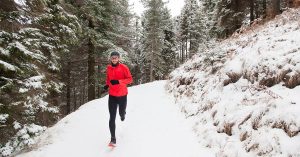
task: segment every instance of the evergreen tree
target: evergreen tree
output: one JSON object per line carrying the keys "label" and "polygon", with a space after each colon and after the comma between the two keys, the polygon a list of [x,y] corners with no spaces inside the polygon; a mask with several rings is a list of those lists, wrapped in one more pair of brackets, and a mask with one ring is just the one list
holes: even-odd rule
{"label": "evergreen tree", "polygon": [[[72,84],[68,85],[74,87],[66,93],[67,97],[70,97],[70,92],[73,91],[74,95],[73,99],[76,100],[76,95],[83,95],[87,96],[87,99],[83,98],[84,100],[83,102],[92,100],[96,98],[96,95],[100,95],[100,77],[103,81],[104,76],[98,74],[103,72],[103,70],[107,64],[107,50],[115,46],[114,42],[116,29],[116,26],[113,20],[114,14],[113,8],[114,4],[111,0],[86,0],[82,2],[80,1],[71,1],[68,3],[72,4],[71,8],[73,8],[75,14],[81,19],[79,19],[83,30],[83,34],[79,34],[80,42],[74,49],[74,53],[66,59],[72,69],[73,67],[77,67],[71,70],[72,76],[68,76],[75,79]],[[86,70],[82,71],[76,71],[80,67]],[[79,85],[79,84],[83,84],[83,87],[74,88],[75,87]],[[96,66],[96,62],[97,60],[98,73],[95,68]],[[87,94],[85,94],[85,90],[87,87]],[[67,72],[70,68],[67,68],[66,67]],[[80,78],[76,76],[84,76]],[[80,82],[82,83],[75,83]],[[66,103],[70,104],[69,102]]]}
{"label": "evergreen tree", "polygon": [[181,53],[181,63],[182,63],[187,59],[188,53],[188,46],[189,30],[189,23],[188,19],[189,15],[189,6],[186,2],[182,10],[180,17],[180,37],[181,45],[180,43]]}
{"label": "evergreen tree", "polygon": [[144,53],[142,53],[143,51],[143,42],[142,30],[141,21],[140,17],[136,16],[135,15],[133,22],[134,20],[134,26],[135,30],[134,31],[134,35],[132,49],[132,53],[130,53],[129,57],[131,61],[133,67],[132,68],[132,72],[131,70],[134,79],[134,83],[137,84],[143,83],[145,79],[143,74],[145,67],[144,69],[145,63],[144,65],[145,60]]}
{"label": "evergreen tree", "polygon": [[114,32],[114,33],[116,37],[114,40],[115,41],[115,45],[114,49],[116,49],[121,52],[122,56],[122,62],[123,62],[128,65],[128,67],[132,70],[134,69],[135,65],[134,63],[133,65],[134,59],[134,55],[133,46],[134,38],[136,35],[135,28],[134,30],[135,25],[134,16],[131,12],[130,7],[128,0],[118,0],[114,1],[114,17],[115,15],[114,21],[116,28],[116,32]]}
{"label": "evergreen tree", "polygon": [[[34,0],[23,4],[18,1],[9,1],[9,5],[0,5],[1,26],[4,26],[0,33],[0,71],[1,75],[0,82],[0,105],[1,127],[1,145],[0,154],[4,156],[8,155],[14,151],[17,147],[20,148],[32,143],[32,137],[37,135],[46,128],[43,127],[53,124],[60,116],[60,101],[59,97],[62,87],[62,83],[60,79],[60,72],[61,68],[60,61],[60,56],[68,52],[68,47],[76,43],[77,39],[76,33],[81,30],[76,17],[69,14],[61,7],[63,5],[55,1],[48,0],[46,1]],[[31,13],[25,11],[30,9]],[[8,27],[4,23],[11,25]]]}
{"label": "evergreen tree", "polygon": [[196,0],[186,0],[180,16],[180,32],[182,60],[183,61],[187,58],[191,58],[192,56],[198,52],[199,45],[205,41],[207,37],[206,35],[207,29],[205,28],[206,22],[201,10]]}
{"label": "evergreen tree", "polygon": [[66,85],[63,91],[64,97],[64,107],[65,115],[79,108],[81,104],[101,96],[102,88],[101,88],[105,83],[105,73],[108,62],[108,55],[112,50],[116,50],[122,52],[122,57],[128,63],[127,50],[131,50],[131,39],[130,35],[132,35],[127,27],[131,27],[131,15],[127,1],[114,0],[84,1],[67,0],[67,8],[80,19],[79,21],[83,31],[78,34],[80,41],[76,46],[71,47],[70,51],[73,51],[68,56],[64,56],[63,71],[63,77]]}
{"label": "evergreen tree", "polygon": [[163,45],[164,35],[162,19],[163,19],[162,15],[163,15],[165,5],[163,1],[161,0],[143,0],[143,3],[146,9],[143,16],[144,20],[143,24],[145,36],[144,44],[144,48],[147,67],[149,72],[148,71],[149,80],[146,81],[154,81],[154,80],[163,78],[163,76],[162,69],[160,69],[162,61],[162,58],[161,53],[163,49]]}
{"label": "evergreen tree", "polygon": [[171,17],[170,12],[167,8],[164,8],[162,21],[163,23],[164,38],[163,43],[163,49],[161,53],[163,62],[162,63],[161,68],[163,72],[163,79],[167,79],[168,75],[175,69],[177,64],[176,51],[176,42],[174,25]]}

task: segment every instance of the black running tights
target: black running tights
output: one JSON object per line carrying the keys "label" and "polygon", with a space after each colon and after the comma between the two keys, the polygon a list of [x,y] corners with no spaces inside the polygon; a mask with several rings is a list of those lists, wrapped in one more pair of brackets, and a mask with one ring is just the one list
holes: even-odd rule
{"label": "black running tights", "polygon": [[126,113],[127,99],[127,95],[125,96],[117,97],[109,95],[108,105],[109,109],[110,117],[109,122],[109,126],[112,139],[113,138],[117,137],[115,136],[115,132],[116,126],[115,122],[117,111],[118,106],[119,108],[119,114],[122,118],[123,115],[124,117]]}

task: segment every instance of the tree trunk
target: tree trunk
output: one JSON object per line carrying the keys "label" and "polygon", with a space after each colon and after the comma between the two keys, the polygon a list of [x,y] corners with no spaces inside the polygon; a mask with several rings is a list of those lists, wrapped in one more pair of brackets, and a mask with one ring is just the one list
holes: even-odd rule
{"label": "tree trunk", "polygon": [[[96,84],[98,85],[97,90],[97,98],[99,98],[101,94],[101,91],[102,87],[101,89],[100,79],[97,80],[98,83]],[[101,74],[100,57],[99,59],[98,57],[98,64],[97,62],[98,66],[97,64],[98,73],[97,71],[98,75],[98,78],[100,78]]]}
{"label": "tree trunk", "polygon": [[85,103],[84,100],[84,93],[85,87],[84,80],[82,80],[81,90],[80,97],[80,105],[84,104]]}
{"label": "tree trunk", "polygon": [[66,103],[66,108],[65,112],[66,110],[66,115],[70,113],[71,112],[70,108],[71,108],[70,102],[71,104],[71,65],[69,61],[67,64],[67,79],[66,83],[67,82],[66,97],[67,101],[66,99],[67,103],[66,101],[67,105]]}
{"label": "tree trunk", "polygon": [[184,61],[184,42],[182,40],[181,47],[181,63],[185,62]]}
{"label": "tree trunk", "polygon": [[261,13],[259,9],[259,5],[257,1],[255,1],[254,6],[255,13],[255,17],[256,19],[260,18]]}
{"label": "tree trunk", "polygon": [[254,0],[249,0],[250,6],[250,26],[254,20]]}
{"label": "tree trunk", "polygon": [[134,66],[134,78],[133,76],[134,80],[134,84],[139,84],[139,80],[140,76],[139,74],[140,70],[139,65],[136,61],[136,66]]}
{"label": "tree trunk", "polygon": [[263,0],[263,18],[266,18],[267,16],[267,5],[266,2],[267,4],[266,0]]}
{"label": "tree trunk", "polygon": [[185,47],[186,45],[186,50],[185,54],[186,56],[185,57],[187,61],[188,57],[188,38],[186,36]]}
{"label": "tree trunk", "polygon": [[[95,50],[94,45],[91,38],[89,38],[88,45],[89,50],[88,51],[88,101],[94,100],[95,98],[95,63],[94,48]],[[93,22],[90,18],[89,22],[89,26],[90,28],[94,28]]]}
{"label": "tree trunk", "polygon": [[[19,30],[21,26],[19,23],[13,20],[9,20],[9,18],[3,18],[3,20],[1,16],[0,25],[0,30],[8,31],[9,32],[15,32]],[[3,12],[7,12],[7,13],[11,12],[15,12],[19,9],[17,9],[17,6],[14,1],[15,0],[0,0],[0,11]]]}
{"label": "tree trunk", "polygon": [[271,9],[272,7],[271,12],[271,18],[272,18],[281,13],[280,6],[280,0],[271,0]]}
{"label": "tree trunk", "polygon": [[273,18],[277,15],[281,13],[280,6],[280,0],[271,0],[269,4],[269,7],[267,9],[267,18]]}
{"label": "tree trunk", "polygon": [[190,43],[189,46],[190,44],[189,51],[189,58],[191,58],[194,52],[193,53],[193,48],[194,44],[193,46],[194,43],[192,41],[192,37],[191,32],[189,36],[190,40],[189,38]]}
{"label": "tree trunk", "polygon": [[83,87],[82,96],[82,100],[84,104],[86,99],[85,98],[86,94],[85,96],[86,90],[86,86],[85,88],[86,83],[86,79],[84,78],[83,83]]}
{"label": "tree trunk", "polygon": [[74,87],[73,90],[73,96],[74,104],[73,111],[76,111],[77,107],[77,100],[76,91],[76,87]]}
{"label": "tree trunk", "polygon": [[153,73],[154,63],[154,49],[153,51],[154,48],[152,43],[151,47],[152,51],[151,52],[151,57],[150,70],[150,82],[154,81]]}
{"label": "tree trunk", "polygon": [[[226,32],[226,37],[228,37],[228,35],[233,33],[233,32],[241,27],[241,25],[238,19],[236,18],[238,17],[234,18],[234,25],[233,30],[230,30],[227,34]],[[233,9],[235,13],[235,14],[240,12],[240,10],[241,6],[239,1],[241,0],[234,0],[233,3]]]}
{"label": "tree trunk", "polygon": [[91,40],[92,39],[89,39],[89,43],[88,46],[89,44],[88,61],[88,101],[94,100],[95,98],[95,68],[94,70],[95,65],[94,50],[94,46]]}

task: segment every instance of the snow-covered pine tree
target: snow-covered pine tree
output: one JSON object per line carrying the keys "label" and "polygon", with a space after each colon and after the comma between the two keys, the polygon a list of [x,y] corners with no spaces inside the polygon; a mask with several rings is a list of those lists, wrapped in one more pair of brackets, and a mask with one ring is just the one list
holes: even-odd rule
{"label": "snow-covered pine tree", "polygon": [[176,50],[177,60],[179,64],[183,62],[182,57],[182,48],[181,33],[180,17],[181,16],[177,16],[173,18],[174,33],[176,42],[175,48]]}
{"label": "snow-covered pine tree", "polygon": [[217,17],[218,27],[216,31],[217,36],[220,38],[225,38],[229,36],[242,26],[243,22],[244,21],[246,17],[246,13],[245,11],[248,5],[247,1],[236,0],[230,1],[225,0],[221,0],[217,5]]}
{"label": "snow-covered pine tree", "polygon": [[131,9],[128,0],[115,0],[113,1],[114,5],[113,4],[114,8],[113,7],[114,13],[114,21],[116,28],[116,32],[114,32],[115,36],[115,45],[114,49],[117,49],[121,54],[123,64],[124,63],[128,65],[128,66],[131,70],[134,68],[133,59],[134,55],[133,48],[134,37],[136,33],[134,27],[135,23],[134,18],[134,14],[131,13]]}
{"label": "snow-covered pine tree", "polygon": [[68,13],[62,8],[62,4],[57,1],[47,0],[39,0],[27,1],[1,1],[0,10],[1,27],[0,36],[0,71],[1,75],[0,80],[0,125],[1,129],[0,140],[0,155],[5,156],[9,155],[13,152],[22,148],[27,145],[34,143],[33,137],[37,135],[44,130],[46,126],[53,124],[60,116],[60,96],[62,85],[59,72],[61,68],[60,61],[60,56],[68,52],[68,47],[77,42],[76,35],[80,28],[76,17]]}
{"label": "snow-covered pine tree", "polygon": [[173,22],[172,18],[170,14],[170,10],[168,8],[164,8],[163,13],[162,21],[163,25],[164,37],[163,45],[163,49],[161,53],[163,61],[162,64],[161,68],[163,71],[163,79],[167,79],[167,78],[171,71],[173,71],[176,67],[178,63],[176,52],[176,42],[175,31]]}
{"label": "snow-covered pine tree", "polygon": [[189,18],[189,8],[188,1],[185,1],[185,4],[181,12],[179,20],[179,38],[180,42],[181,62],[182,64],[188,57],[188,47],[189,27],[188,16]]}
{"label": "snow-covered pine tree", "polygon": [[[78,97],[82,97],[83,102],[92,100],[96,98],[96,94],[99,95],[99,91],[100,87],[95,85],[99,85],[99,80],[96,76],[101,77],[96,74],[96,60],[98,67],[98,73],[102,73],[100,69],[106,66],[107,62],[107,55],[105,52],[112,47],[114,47],[114,43],[113,38],[115,36],[116,26],[114,23],[113,18],[114,13],[113,10],[114,3],[110,0],[87,0],[85,1],[69,1],[72,9],[79,18],[83,31],[79,34],[80,42],[74,49],[74,53],[67,59],[71,68],[71,84],[70,82],[71,89],[66,92],[67,100],[69,96],[70,97],[66,104],[70,104],[69,107],[72,107],[72,105],[69,101],[76,105]],[[79,71],[77,67],[82,67],[83,71]],[[79,106],[77,105],[74,109],[76,110]],[[79,80],[77,76],[81,76]],[[85,90],[87,87],[87,95]],[[98,93],[95,93],[97,89]],[[70,95],[73,93],[73,97]],[[67,70],[70,68],[66,68]]]}
{"label": "snow-covered pine tree", "polygon": [[163,49],[163,45],[164,35],[162,19],[163,19],[162,15],[163,15],[165,4],[162,0],[142,0],[143,4],[146,9],[143,16],[144,19],[143,24],[144,33],[145,37],[143,43],[146,60],[147,67],[146,68],[149,78],[147,78],[147,82],[149,81],[153,81],[157,79],[162,79],[163,77],[163,73],[161,68],[160,68],[163,61],[162,58],[161,53]]}
{"label": "snow-covered pine tree", "polygon": [[268,18],[272,18],[277,14],[281,13],[283,6],[287,7],[291,6],[289,2],[285,1],[273,0],[252,0],[248,1],[244,0],[234,0],[230,1],[224,0],[200,0],[200,4],[202,2],[209,26],[210,26],[209,33],[210,37],[225,38],[229,36],[236,31],[243,25],[247,25],[251,24],[254,20],[259,18],[263,19]]}
{"label": "snow-covered pine tree", "polygon": [[117,46],[121,48],[126,52],[132,51],[131,50],[133,37],[134,35],[134,23],[132,20],[134,16],[131,12],[130,7],[128,0],[114,0],[113,10],[114,12],[114,21],[116,28],[117,28],[115,33],[117,42],[115,43],[116,45]]}
{"label": "snow-covered pine tree", "polygon": [[206,42],[207,34],[206,36],[207,28],[204,26],[208,23],[204,20],[206,19],[203,13],[202,7],[200,7],[196,0],[186,0],[180,16],[180,33],[181,45],[182,61],[186,58],[191,58],[194,54],[198,52],[199,44],[204,42],[205,40]]}
{"label": "snow-covered pine tree", "polygon": [[[105,70],[108,63],[108,54],[113,50],[117,50],[122,53],[122,57],[125,62],[129,62],[128,55],[130,52],[132,44],[132,34],[131,20],[132,16],[130,12],[130,7],[127,0],[99,0],[95,1],[89,0],[84,1],[69,1],[70,6],[79,19],[83,29],[83,33],[80,36],[80,42],[77,46],[73,48],[74,53],[69,58],[70,68],[66,68],[66,74],[70,71],[69,81],[70,87],[66,89],[67,108],[71,108],[76,110],[79,106],[76,104],[82,104],[88,100],[92,100],[100,95],[101,91],[101,87],[105,84]],[[86,87],[88,91],[86,93]],[[75,108],[71,106],[76,106]]]}
{"label": "snow-covered pine tree", "polygon": [[186,3],[187,3],[188,19],[188,33],[189,47],[188,58],[190,58],[196,53],[198,49],[199,43],[198,39],[200,35],[199,31],[200,31],[199,27],[199,23],[196,22],[199,22],[198,18],[199,18],[197,9],[199,8],[196,0],[187,0]]}
{"label": "snow-covered pine tree", "polygon": [[216,16],[217,12],[217,4],[218,4],[220,0],[200,0],[200,5],[201,5],[200,9],[205,20],[205,24],[207,28],[208,36],[209,39],[213,39],[217,37],[216,32],[217,28],[218,30],[217,21],[218,17]]}
{"label": "snow-covered pine tree", "polygon": [[141,46],[137,47],[141,54],[137,53],[139,58],[138,57],[138,61],[142,64],[140,64],[141,74],[141,78],[140,78],[142,83],[145,83],[150,81],[150,68],[149,53],[147,49],[150,49],[149,42],[147,42],[147,34],[149,30],[150,29],[146,28],[146,24],[145,26],[146,20],[145,15],[142,15],[141,20],[141,28],[140,33],[142,34],[138,37],[140,37],[140,45]]}
{"label": "snow-covered pine tree", "polygon": [[142,44],[143,39],[141,22],[141,18],[138,16],[134,16],[133,20],[134,24],[134,35],[132,49],[132,53],[129,54],[129,57],[132,64],[132,68],[131,72],[133,76],[134,80],[134,83],[137,84],[143,83],[143,80],[145,80],[145,75],[143,75],[145,63],[145,57],[143,52],[142,54],[143,48],[143,42]]}
{"label": "snow-covered pine tree", "polygon": [[203,8],[201,7],[200,7],[196,0],[189,0],[189,9],[190,15],[188,19],[189,25],[189,29],[188,27],[189,33],[189,39],[190,43],[189,50],[189,58],[190,58],[195,54],[198,52],[199,45],[204,43],[205,42],[207,37],[206,35],[206,31],[207,31],[205,26],[206,24],[205,17],[201,9]]}
{"label": "snow-covered pine tree", "polygon": [[204,12],[206,16],[205,17],[207,22],[209,33],[209,37],[212,38],[225,38],[229,36],[235,31],[241,27],[245,19],[248,12],[247,6],[248,7],[250,3],[248,1],[242,0],[235,0],[231,1],[221,0],[201,0],[199,4],[203,6],[203,12]]}

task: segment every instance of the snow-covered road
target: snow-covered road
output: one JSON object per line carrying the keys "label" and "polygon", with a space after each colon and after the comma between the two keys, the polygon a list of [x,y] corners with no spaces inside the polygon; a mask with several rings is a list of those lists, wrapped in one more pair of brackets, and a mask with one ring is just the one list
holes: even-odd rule
{"label": "snow-covered road", "polygon": [[197,139],[192,130],[192,125],[187,121],[174,103],[172,98],[166,94],[164,89],[165,81],[154,82],[129,88],[127,115],[125,121],[121,122],[119,116],[117,118],[117,126],[116,130],[117,140],[117,147],[111,152],[107,146],[110,139],[108,124],[109,116],[107,102],[107,96],[102,99],[95,100],[84,105],[77,111],[64,118],[53,127],[48,129],[41,138],[33,151],[17,156],[20,157],[64,157],[68,156],[75,157],[186,157],[215,156],[213,152],[199,145]]}

